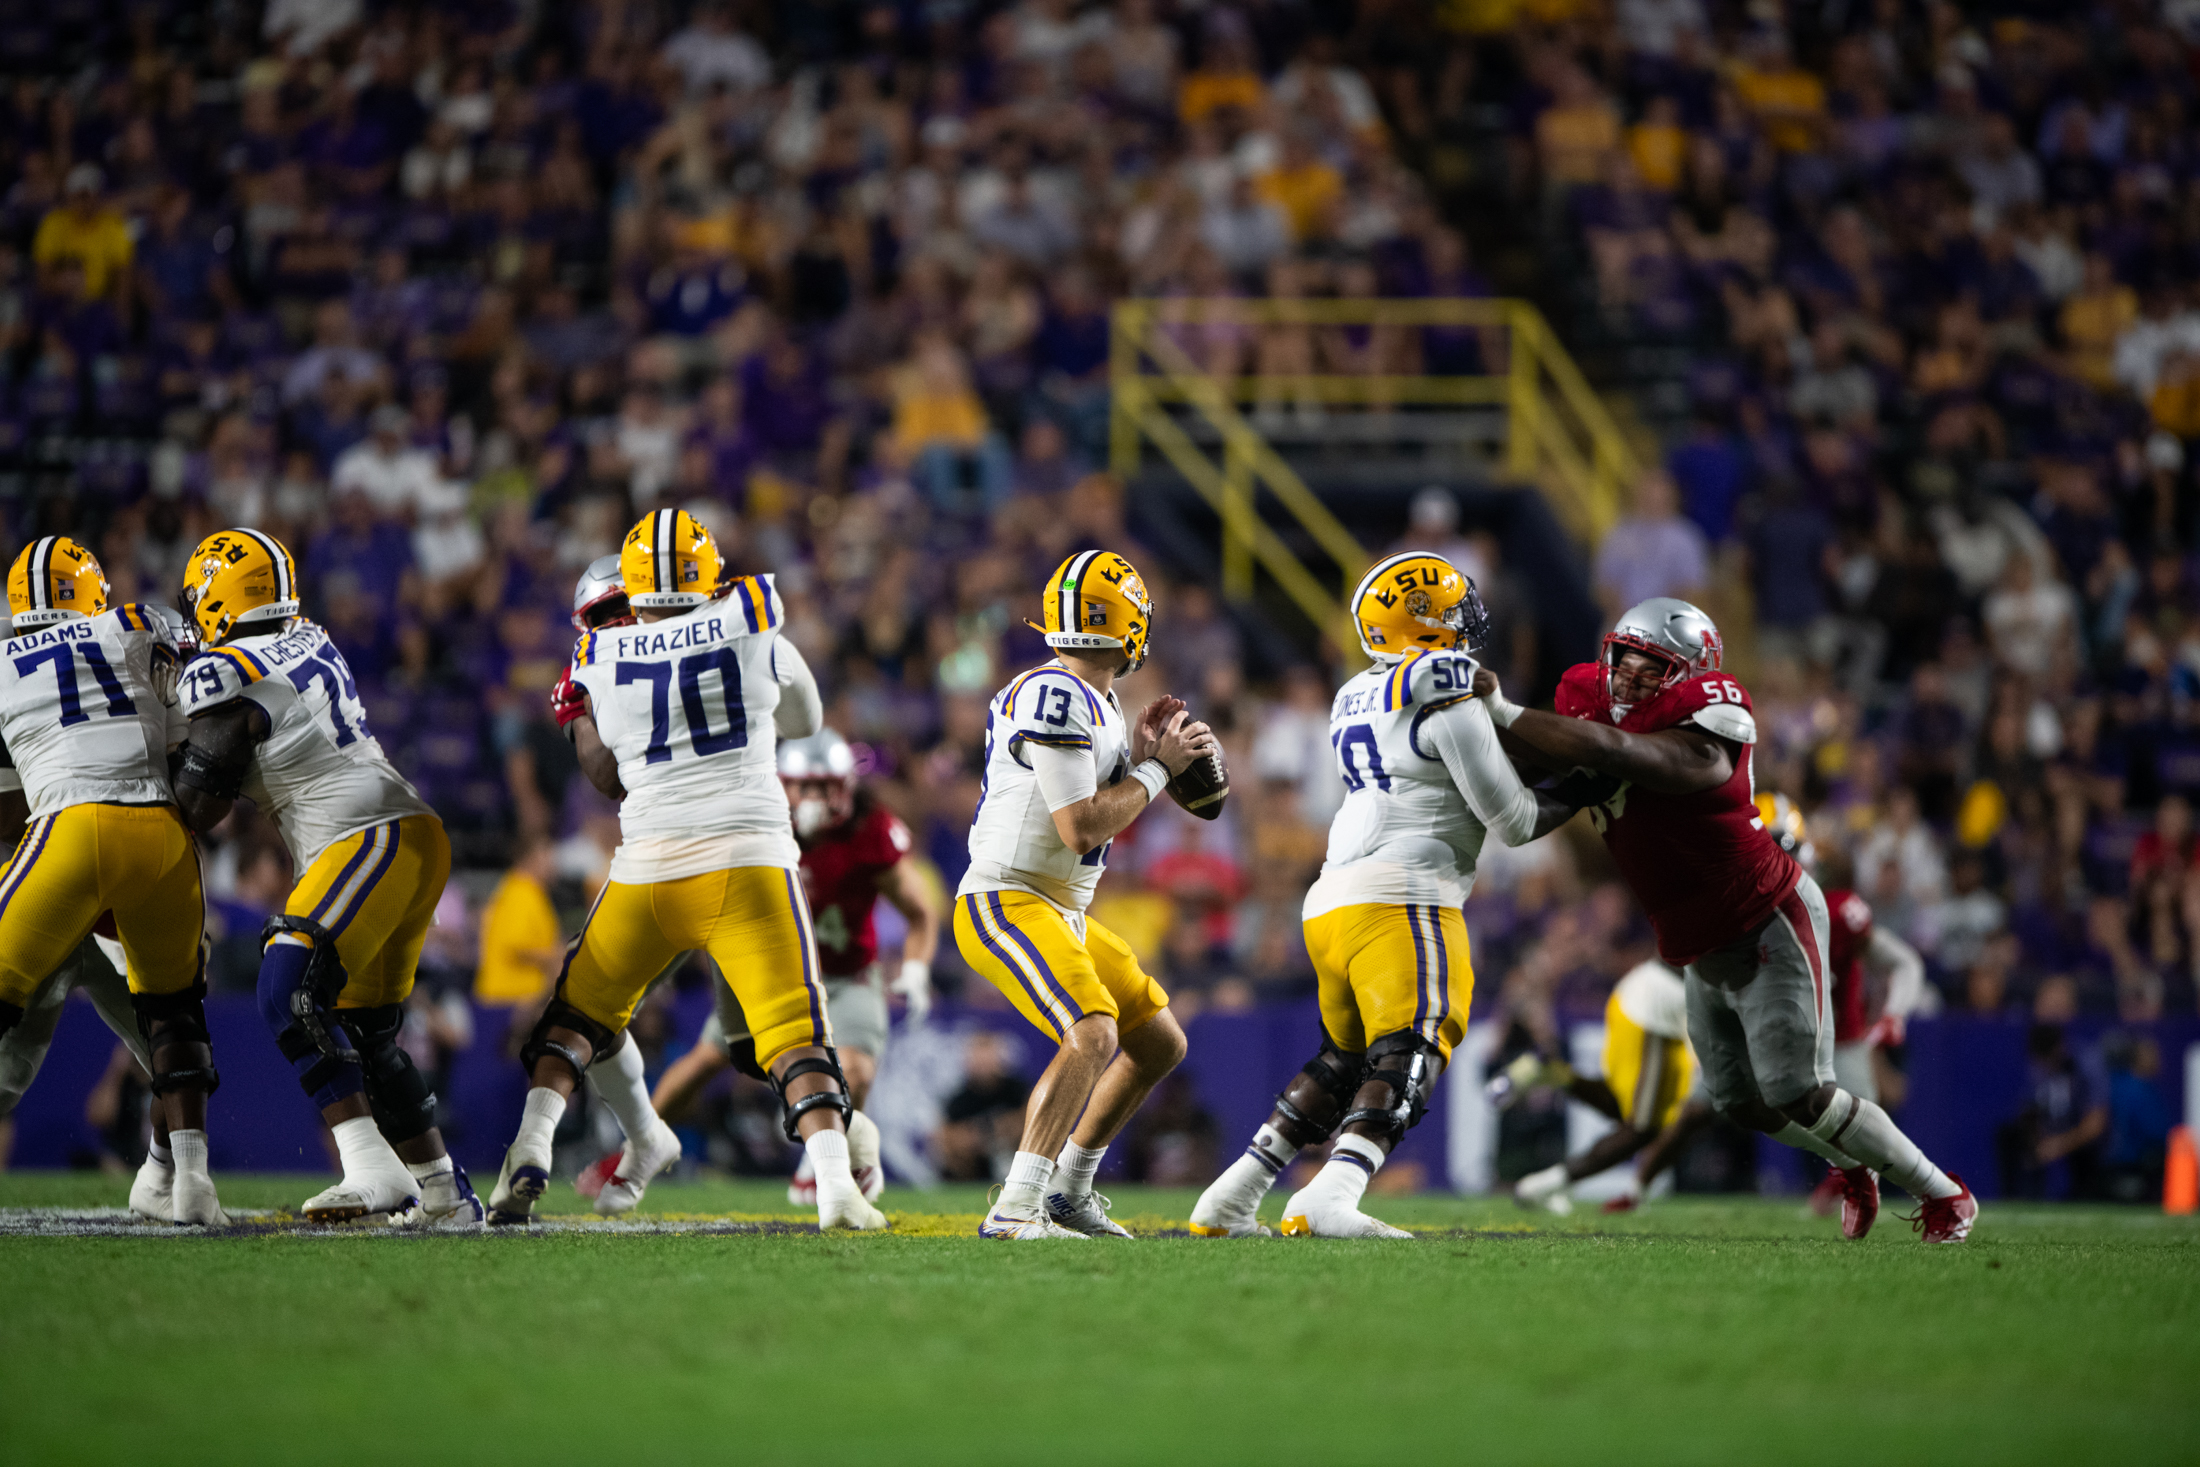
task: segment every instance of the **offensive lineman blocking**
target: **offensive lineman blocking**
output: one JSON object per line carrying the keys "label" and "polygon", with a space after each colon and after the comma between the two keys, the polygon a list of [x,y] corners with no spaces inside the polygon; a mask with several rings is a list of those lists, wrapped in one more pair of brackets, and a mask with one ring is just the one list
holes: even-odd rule
{"label": "offensive lineman blocking", "polygon": [[622,840],[607,882],[566,960],[554,997],[521,1052],[533,1086],[490,1204],[498,1223],[525,1222],[548,1185],[554,1127],[595,1057],[613,1049],[649,984],[678,952],[708,950],[754,1026],[757,1064],[786,1103],[785,1129],[816,1165],[820,1227],[884,1228],[888,1220],[862,1197],[851,1174],[845,1122],[852,1109],[834,1050],[808,909],[796,873],[800,858],[774,759],[776,739],[813,734],[822,712],[815,682],[797,650],[777,634],[784,612],[769,577],[729,578],[710,532],[684,511],[662,509],[639,520],[622,542],[621,579],[638,624],[592,632],[581,637],[559,701],[587,703],[566,723],[585,774],[605,795],[621,801]]}
{"label": "offensive lineman blocking", "polygon": [[1324,1036],[1320,1050],[1288,1085],[1246,1151],[1200,1196],[1190,1229],[1205,1238],[1266,1235],[1255,1215],[1262,1199],[1299,1150],[1337,1138],[1330,1161],[1283,1209],[1284,1233],[1332,1237],[1406,1238],[1412,1235],[1361,1213],[1358,1204],[1372,1176],[1425,1110],[1427,1099],[1465,1027],[1474,978],[1461,908],[1473,884],[1477,857],[1489,833],[1517,846],[1555,829],[1575,812],[1560,794],[1526,788],[1499,746],[1488,714],[1469,689],[1488,618],[1472,580],[1436,555],[1406,552],[1372,567],[1353,595],[1353,615],[1370,667],[1345,683],[1332,703],[1331,741],[1348,793],[1332,824],[1327,859],[1302,908],[1307,944],[1315,963]]}

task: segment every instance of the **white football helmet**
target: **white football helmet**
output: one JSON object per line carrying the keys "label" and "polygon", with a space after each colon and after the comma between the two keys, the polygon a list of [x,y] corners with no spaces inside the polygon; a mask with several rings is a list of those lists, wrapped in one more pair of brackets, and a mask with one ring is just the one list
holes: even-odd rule
{"label": "white football helmet", "polygon": [[572,621],[576,631],[585,632],[606,625],[620,624],[631,619],[627,604],[619,554],[609,554],[597,558],[588,565],[576,583],[573,600]]}
{"label": "white football helmet", "polygon": [[855,811],[858,768],[855,752],[842,735],[828,727],[807,738],[783,741],[778,745],[777,770],[786,789],[798,838],[806,838],[846,822]]}
{"label": "white football helmet", "polygon": [[1627,652],[1638,652],[1653,658],[1660,666],[1659,688],[1699,673],[1720,670],[1723,659],[1723,643],[1715,624],[1703,611],[1691,604],[1673,597],[1650,597],[1625,611],[1604,638],[1599,657],[1609,676],[1619,657]]}

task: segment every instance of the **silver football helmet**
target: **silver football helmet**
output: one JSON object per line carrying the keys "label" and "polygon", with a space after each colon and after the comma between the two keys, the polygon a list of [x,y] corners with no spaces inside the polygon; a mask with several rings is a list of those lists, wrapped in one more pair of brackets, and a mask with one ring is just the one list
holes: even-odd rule
{"label": "silver football helmet", "polygon": [[1658,662],[1663,670],[1657,685],[1661,687],[1697,674],[1721,669],[1724,644],[1714,623],[1701,609],[1676,597],[1651,597],[1624,611],[1603,640],[1600,656],[1608,675],[1622,653],[1641,652]]}
{"label": "silver football helmet", "polygon": [[620,557],[615,553],[596,558],[588,565],[576,583],[573,600],[572,621],[576,630],[583,632],[627,619],[629,615],[621,571]]}
{"label": "silver football helmet", "polygon": [[828,727],[809,737],[779,742],[777,753],[778,774],[784,780],[832,779],[853,780],[857,773],[857,760],[853,749],[841,734]]}
{"label": "silver football helmet", "polygon": [[806,738],[781,742],[778,748],[777,770],[788,791],[792,819],[798,838],[806,840],[846,822],[856,809],[858,762],[854,750],[839,732],[825,728]]}

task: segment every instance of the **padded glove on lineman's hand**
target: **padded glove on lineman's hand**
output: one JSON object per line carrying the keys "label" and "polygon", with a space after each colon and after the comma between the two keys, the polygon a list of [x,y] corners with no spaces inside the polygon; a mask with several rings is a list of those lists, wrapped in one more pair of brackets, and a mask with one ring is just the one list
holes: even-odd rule
{"label": "padded glove on lineman's hand", "polygon": [[589,712],[587,691],[571,680],[569,668],[560,678],[550,694],[551,711],[561,730],[571,737],[570,725],[579,717]]}

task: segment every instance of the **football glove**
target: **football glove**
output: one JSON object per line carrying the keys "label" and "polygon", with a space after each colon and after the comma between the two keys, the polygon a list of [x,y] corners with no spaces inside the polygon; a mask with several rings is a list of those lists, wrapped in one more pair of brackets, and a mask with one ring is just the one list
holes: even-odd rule
{"label": "football glove", "polygon": [[929,964],[919,959],[905,959],[890,987],[891,992],[905,1000],[908,1022],[912,1027],[921,1027],[930,1011],[932,999]]}
{"label": "football glove", "polygon": [[571,723],[590,710],[586,690],[572,680],[569,668],[560,678],[550,694],[551,711],[559,727],[571,739]]}

